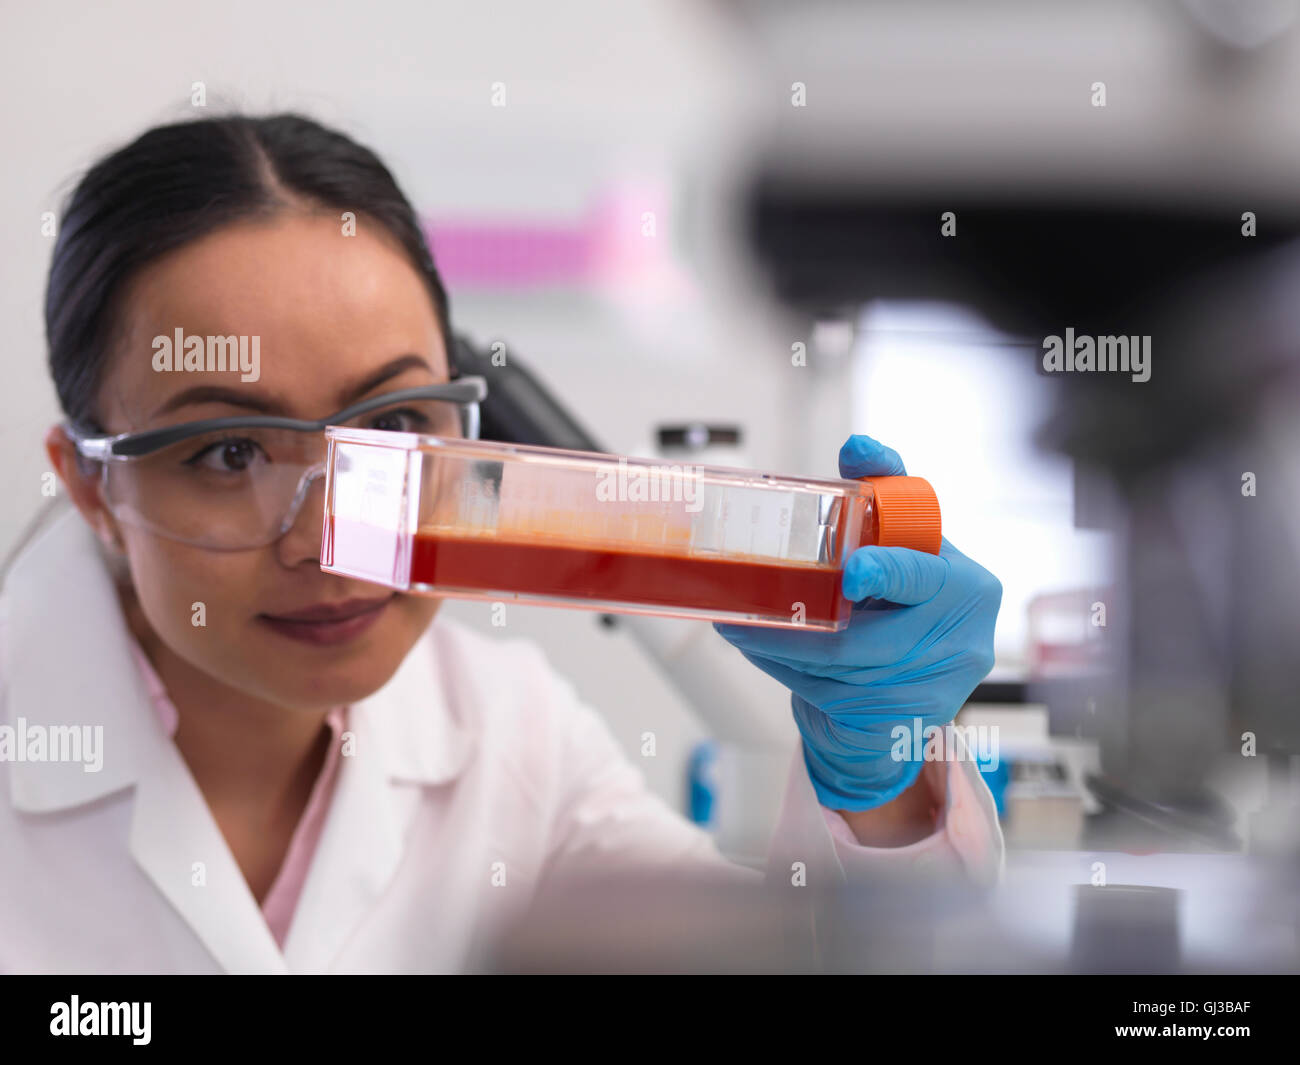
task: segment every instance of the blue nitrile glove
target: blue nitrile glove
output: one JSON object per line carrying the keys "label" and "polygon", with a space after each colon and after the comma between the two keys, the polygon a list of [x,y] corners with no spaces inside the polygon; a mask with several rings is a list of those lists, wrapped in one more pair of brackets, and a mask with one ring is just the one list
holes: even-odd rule
{"label": "blue nitrile glove", "polygon": [[[842,585],[845,596],[855,603],[848,628],[838,633],[717,624],[713,627],[756,666],[792,690],[793,712],[802,737],[805,764],[819,801],[830,809],[855,811],[875,808],[894,799],[914,783],[923,768],[910,741],[903,747],[891,733],[900,724],[913,736],[919,718],[922,743],[928,726],[942,727],[951,722],[977,684],[992,669],[994,628],[1002,591],[999,580],[942,539],[940,556],[898,547],[861,546],[847,559]],[[906,474],[898,453],[866,436],[854,435],[839,452],[840,475],[849,478]],[[895,746],[907,751],[904,760],[894,757]]]}

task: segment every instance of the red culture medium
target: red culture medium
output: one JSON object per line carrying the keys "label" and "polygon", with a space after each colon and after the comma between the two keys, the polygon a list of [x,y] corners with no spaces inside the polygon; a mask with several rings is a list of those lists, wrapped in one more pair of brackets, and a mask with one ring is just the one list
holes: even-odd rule
{"label": "red culture medium", "polygon": [[413,540],[410,582],[456,591],[547,596],[575,601],[614,602],[645,606],[660,611],[668,608],[789,619],[802,602],[805,625],[833,627],[847,616],[852,604],[840,593],[841,571],[823,566],[668,554],[478,536],[458,537],[421,530]]}

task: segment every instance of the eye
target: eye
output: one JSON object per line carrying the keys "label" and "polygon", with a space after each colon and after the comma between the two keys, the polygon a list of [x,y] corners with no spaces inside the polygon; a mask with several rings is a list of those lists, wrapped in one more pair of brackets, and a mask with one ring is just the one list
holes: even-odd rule
{"label": "eye", "polygon": [[421,412],[410,408],[384,410],[373,417],[370,427],[377,430],[401,432],[422,432],[426,430],[429,424],[429,418]]}
{"label": "eye", "polygon": [[222,472],[243,472],[255,464],[260,453],[264,459],[265,454],[256,442],[247,438],[232,438],[214,442],[203,448],[185,461],[186,465]]}

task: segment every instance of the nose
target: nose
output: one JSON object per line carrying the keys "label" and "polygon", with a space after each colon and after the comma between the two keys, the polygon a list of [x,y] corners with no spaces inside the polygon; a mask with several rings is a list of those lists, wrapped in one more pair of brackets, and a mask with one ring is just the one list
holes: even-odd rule
{"label": "nose", "polygon": [[296,492],[280,527],[277,545],[286,564],[293,565],[306,558],[319,562],[323,523],[325,462],[320,462],[305,470],[298,484]]}

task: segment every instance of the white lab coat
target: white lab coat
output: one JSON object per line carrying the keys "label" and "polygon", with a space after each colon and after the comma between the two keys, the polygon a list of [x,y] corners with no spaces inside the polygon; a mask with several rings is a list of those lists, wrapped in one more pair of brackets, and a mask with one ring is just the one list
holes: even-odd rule
{"label": "white lab coat", "polygon": [[[482,938],[520,911],[541,873],[593,862],[729,868],[741,880],[762,875],[724,861],[707,835],[652,794],[602,722],[528,640],[491,637],[437,618],[386,686],[351,709],[356,754],[343,759],[333,800],[282,952],[187,767],[152,708],[99,546],[79,515],[69,510],[48,527],[11,568],[0,601],[1,723],[104,726],[103,769],[89,774],[81,764],[0,760],[0,972],[422,972],[459,970]],[[820,807],[796,751],[769,865],[788,878],[791,861],[803,861],[810,885],[869,877],[882,863],[929,862],[981,881],[996,878],[1002,863],[1002,842],[990,795],[969,761],[949,770],[946,823],[933,840],[893,851],[859,847],[840,817]],[[196,885],[195,863],[203,863],[205,885]]]}

